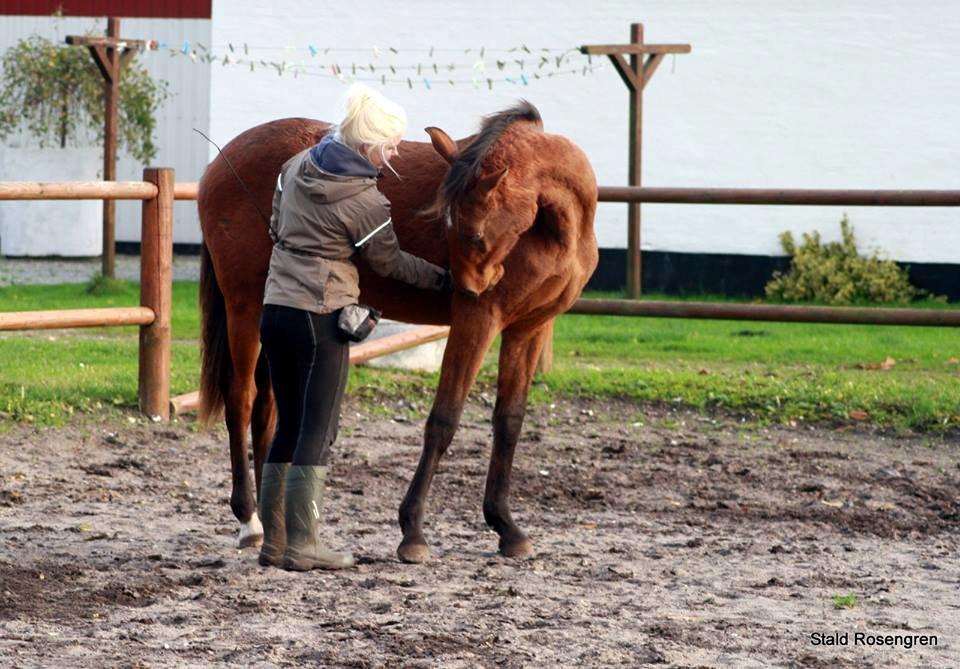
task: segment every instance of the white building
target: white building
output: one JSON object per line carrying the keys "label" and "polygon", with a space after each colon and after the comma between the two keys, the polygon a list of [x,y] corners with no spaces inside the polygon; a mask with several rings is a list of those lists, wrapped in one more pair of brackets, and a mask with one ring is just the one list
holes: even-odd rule
{"label": "white building", "polygon": [[[106,17],[96,15],[108,3],[121,19],[121,36],[133,39],[159,39],[181,48],[185,44],[210,43],[210,0],[187,2],[156,0],[152,2],[76,0],[68,4],[73,13],[58,19],[50,15],[65,3],[58,0],[10,0],[0,3],[0,54],[28,35],[37,34],[62,44],[67,35],[102,33],[106,30]],[[154,165],[176,167],[178,180],[198,180],[209,159],[207,144],[191,128],[208,129],[210,121],[210,65],[199,66],[187,57],[171,58],[166,50],[143,53],[139,58],[154,77],[168,82],[175,97],[159,111],[156,141],[159,150]],[[0,207],[0,255],[99,255],[102,248],[101,236],[102,218],[100,202],[1,202]],[[67,151],[55,147],[37,152],[34,141],[21,136],[0,144],[0,180],[90,180],[102,178],[102,150],[97,147]],[[141,202],[118,201],[116,238],[119,242],[139,242]],[[175,242],[192,244],[199,242],[200,236],[195,202],[176,203]],[[142,180],[143,166],[121,152],[117,165],[117,180]]]}
{"label": "white building", "polygon": [[[352,77],[403,81],[384,85],[385,92],[407,108],[411,123],[406,139],[424,141],[423,126],[438,125],[457,138],[474,132],[483,114],[504,108],[522,96],[539,107],[549,131],[570,137],[587,152],[602,185],[626,184],[628,92],[611,66],[594,57],[594,71],[581,74],[585,58],[572,53],[559,69],[579,72],[536,80],[531,74],[557,71],[553,58],[578,45],[626,43],[631,22],[644,22],[647,43],[691,43],[693,53],[666,59],[645,91],[643,184],[669,186],[835,188],[960,188],[960,48],[960,4],[932,0],[904,3],[893,0],[723,0],[575,1],[531,2],[496,0],[479,3],[452,0],[403,3],[373,0],[358,4],[213,0],[206,19],[124,18],[123,34],[162,41],[168,47],[142,56],[153,73],[171,81],[179,96],[162,111],[157,164],[177,167],[178,180],[196,180],[215,151],[191,129],[196,126],[222,144],[251,125],[288,115],[337,120],[344,83]],[[820,230],[826,240],[837,239],[841,214],[848,213],[863,249],[915,264],[960,264],[960,215],[952,209],[644,205],[642,243],[644,253],[780,256],[778,233]],[[626,246],[625,205],[603,204],[598,212],[597,233],[602,248],[614,249]],[[53,34],[53,18],[0,18],[0,48],[33,31]],[[200,236],[191,202],[179,204],[175,241],[196,244]],[[135,204],[121,209],[117,240],[135,242],[139,231]],[[71,18],[60,21],[60,34],[105,26],[104,19]],[[141,167],[125,161],[119,178],[137,179]],[[218,56],[212,64],[202,63],[202,45]],[[283,75],[258,61],[285,63]],[[538,71],[541,47],[550,60]],[[524,45],[533,53],[503,51]],[[338,64],[341,79],[329,71]]]}

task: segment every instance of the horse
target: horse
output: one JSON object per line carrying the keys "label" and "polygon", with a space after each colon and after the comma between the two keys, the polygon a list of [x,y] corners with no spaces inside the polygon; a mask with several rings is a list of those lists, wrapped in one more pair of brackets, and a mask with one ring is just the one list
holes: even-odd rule
{"label": "horse", "polygon": [[[456,141],[438,127],[425,128],[431,142],[402,142],[394,166],[397,176],[386,171],[377,184],[390,202],[393,223],[401,248],[450,270],[456,288],[442,296],[378,276],[357,257],[362,300],[381,310],[385,317],[409,323],[450,325],[436,394],[426,423],[420,461],[398,510],[402,539],[396,553],[402,562],[419,563],[429,559],[429,549],[423,530],[424,506],[437,465],[455,435],[468,393],[496,336],[502,334],[493,420],[493,442],[482,508],[486,523],[498,533],[500,554],[519,558],[534,555],[533,545],[511,516],[509,498],[512,463],[526,408],[528,391],[545,341],[552,335],[553,319],[573,304],[599,262],[593,223],[598,195],[595,174],[583,151],[565,137],[545,133],[540,112],[526,100],[484,118],[478,133]],[[257,489],[276,419],[267,363],[259,347],[259,319],[272,244],[265,212],[269,212],[277,176],[285,160],[318,142],[333,126],[307,118],[288,118],[256,126],[235,137],[208,166],[199,184],[198,205],[202,231],[200,298],[202,317],[201,421],[208,425],[223,413],[228,433],[232,475],[231,509],[241,524],[239,547],[258,546],[263,538],[249,472],[246,432],[250,428]]]}

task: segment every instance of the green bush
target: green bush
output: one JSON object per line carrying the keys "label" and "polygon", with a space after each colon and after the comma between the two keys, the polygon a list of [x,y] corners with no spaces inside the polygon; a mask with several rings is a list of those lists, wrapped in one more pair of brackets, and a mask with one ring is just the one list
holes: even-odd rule
{"label": "green bush", "polygon": [[907,273],[892,260],[882,259],[875,253],[868,258],[858,254],[853,230],[845,214],[840,223],[842,235],[841,242],[822,243],[819,232],[803,233],[803,243],[798,246],[788,230],[779,236],[782,248],[792,260],[787,274],[776,272],[764,289],[768,298],[786,301],[813,301],[835,305],[865,303],[905,303],[925,293],[911,286]]}

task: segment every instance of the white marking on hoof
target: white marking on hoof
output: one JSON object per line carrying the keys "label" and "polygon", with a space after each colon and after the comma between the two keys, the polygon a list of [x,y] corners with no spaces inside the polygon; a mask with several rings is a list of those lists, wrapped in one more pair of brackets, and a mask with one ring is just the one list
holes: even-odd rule
{"label": "white marking on hoof", "polygon": [[241,524],[239,535],[239,547],[242,548],[262,545],[263,536],[263,527],[256,511],[253,513],[249,521]]}

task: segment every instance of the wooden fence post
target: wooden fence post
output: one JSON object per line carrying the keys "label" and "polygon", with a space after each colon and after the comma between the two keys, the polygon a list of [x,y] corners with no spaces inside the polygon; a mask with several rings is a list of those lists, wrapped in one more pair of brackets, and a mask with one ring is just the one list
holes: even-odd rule
{"label": "wooden fence post", "polygon": [[[634,22],[631,26],[631,42],[624,45],[586,45],[579,48],[581,53],[592,55],[607,55],[630,92],[629,113],[629,147],[628,180],[631,186],[640,187],[642,179],[643,90],[667,54],[690,53],[690,44],[645,44],[643,24]],[[628,235],[626,292],[629,299],[640,299],[642,287],[641,225],[640,202],[632,199],[628,207]]]}
{"label": "wooden fence post", "polygon": [[173,210],[175,175],[173,168],[144,168],[143,180],[158,186],[157,198],[143,201],[141,241],[141,305],[154,311],[155,317],[153,323],[140,327],[139,358],[139,407],[144,414],[166,420],[170,418],[170,382],[171,360]]}

